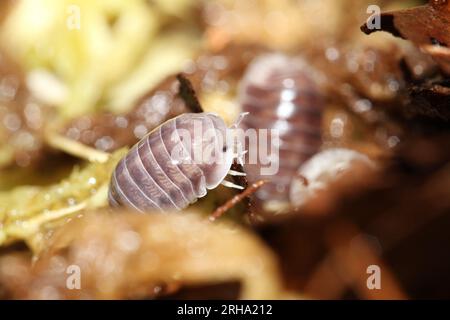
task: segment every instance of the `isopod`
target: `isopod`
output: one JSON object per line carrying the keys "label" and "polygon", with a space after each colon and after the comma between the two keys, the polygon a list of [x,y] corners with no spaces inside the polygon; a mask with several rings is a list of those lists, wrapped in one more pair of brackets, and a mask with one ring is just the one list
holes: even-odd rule
{"label": "isopod", "polygon": [[[245,169],[248,180],[252,183],[261,179],[266,179],[270,181],[256,192],[257,198],[263,201],[288,202],[289,198],[289,188],[292,178],[301,164],[317,152],[322,145],[321,130],[321,121],[324,104],[311,70],[302,59],[288,56],[278,53],[269,53],[258,57],[251,63],[246,72],[240,86],[239,101],[242,107],[242,111],[248,113],[241,123],[241,128],[245,130],[252,129],[275,129],[278,134],[277,138],[271,136],[267,143],[278,147],[278,154],[275,158],[272,154],[265,155],[260,153],[258,163],[252,163],[246,156]],[[270,177],[261,175],[261,168],[264,162],[278,162],[278,172]],[[251,148],[260,148],[263,146],[245,142]]]}
{"label": "isopod", "polygon": [[114,207],[122,205],[143,212],[148,211],[176,209],[181,210],[207,194],[207,190],[214,189],[220,184],[231,187],[242,188],[224,179],[227,174],[241,175],[241,173],[230,170],[233,160],[237,157],[236,148],[232,145],[227,145],[227,135],[229,131],[222,118],[212,113],[186,113],[167,121],[148,134],[134,146],[124,158],[120,160],[112,175],[109,192],[109,204]]}
{"label": "isopod", "polygon": [[376,163],[364,154],[354,150],[342,148],[329,148],[318,153],[300,166],[296,175],[293,177],[290,189],[290,203],[295,207],[299,207],[305,204],[319,192],[328,188],[333,182],[337,180],[346,173],[354,170],[357,166],[364,167],[368,170],[376,170]]}

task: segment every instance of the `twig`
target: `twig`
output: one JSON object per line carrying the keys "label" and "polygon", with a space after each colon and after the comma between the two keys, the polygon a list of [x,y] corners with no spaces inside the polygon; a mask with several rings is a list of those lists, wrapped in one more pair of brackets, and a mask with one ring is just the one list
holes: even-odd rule
{"label": "twig", "polygon": [[199,113],[203,112],[203,109],[198,99],[195,91],[191,82],[182,74],[178,74],[177,77],[177,81],[178,79],[180,85],[178,94],[182,99],[190,110],[195,113]]}
{"label": "twig", "polygon": [[255,192],[267,182],[266,180],[261,180],[254,183],[239,194],[236,195],[221,206],[216,209],[210,216],[209,219],[210,221],[214,221],[218,218],[222,216],[225,212],[232,208],[238,203],[247,197]]}
{"label": "twig", "polygon": [[55,132],[48,132],[45,136],[46,142],[52,147],[59,150],[69,154],[73,156],[87,160],[91,162],[99,162],[101,163],[106,162],[109,158],[110,154],[105,152],[94,149],[79,142],[68,138],[59,134]]}

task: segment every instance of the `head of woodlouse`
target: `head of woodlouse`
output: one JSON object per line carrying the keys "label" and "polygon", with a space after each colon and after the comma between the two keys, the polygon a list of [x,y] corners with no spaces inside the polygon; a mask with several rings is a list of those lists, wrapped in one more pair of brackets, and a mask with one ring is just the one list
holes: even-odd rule
{"label": "head of woodlouse", "polygon": [[[259,163],[252,163],[246,159],[245,168],[250,183],[263,179],[269,182],[255,193],[257,198],[263,201],[265,207],[277,207],[271,204],[287,204],[289,200],[289,191],[290,183],[298,167],[317,152],[322,145],[321,132],[321,122],[324,103],[317,83],[320,76],[301,58],[288,56],[280,53],[268,53],[255,58],[249,66],[240,84],[239,100],[243,111],[248,112],[248,116],[243,120],[241,126],[244,130],[253,129],[260,132],[264,129],[268,130],[269,137],[263,141],[258,134],[258,143],[245,142],[249,149],[248,155],[251,156],[253,149],[258,147]],[[272,164],[276,163],[279,169],[276,173],[266,177],[260,169],[268,163]],[[270,152],[262,155],[261,150],[265,143],[269,144],[267,148]],[[276,154],[271,152],[276,149]]]}
{"label": "head of woodlouse", "polygon": [[234,144],[233,140],[232,129],[228,128],[221,117],[212,113],[200,113],[198,114],[185,114],[176,118],[177,132],[185,148],[189,153],[191,161],[201,169],[204,174],[207,189],[213,189],[219,185],[224,179],[231,167],[234,156]]}

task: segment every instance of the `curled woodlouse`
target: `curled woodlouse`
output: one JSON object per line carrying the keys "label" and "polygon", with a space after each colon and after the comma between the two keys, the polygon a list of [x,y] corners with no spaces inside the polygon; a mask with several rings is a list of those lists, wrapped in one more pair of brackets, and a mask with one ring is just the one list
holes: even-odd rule
{"label": "curled woodlouse", "polygon": [[[267,140],[267,144],[275,145],[279,148],[277,157],[264,158],[263,154],[259,152],[259,162],[255,164],[246,161],[245,170],[250,183],[263,179],[269,179],[268,183],[258,190],[256,196],[261,200],[288,201],[290,183],[299,166],[318,151],[322,144],[321,133],[321,118],[324,105],[312,71],[302,59],[288,56],[277,53],[272,53],[258,56],[249,66],[241,83],[239,99],[243,111],[248,113],[241,123],[241,127],[245,130],[252,128],[257,130],[264,129],[275,129],[279,137],[270,136]],[[263,164],[269,162],[278,162],[279,171],[270,177],[261,174],[261,168]],[[250,148],[261,148],[261,142],[257,145],[245,143]]]}
{"label": "curled woodlouse", "polygon": [[341,148],[332,148],[321,151],[301,165],[296,174],[292,180],[290,188],[290,203],[296,207],[300,207],[312,198],[319,192],[326,189],[335,181],[346,173],[359,167],[364,167],[369,170],[376,170],[376,164],[369,157],[362,153],[353,150]]}
{"label": "curled woodlouse", "polygon": [[112,206],[124,205],[142,211],[176,209],[181,210],[205,195],[208,189],[213,189],[220,183],[233,187],[240,187],[224,180],[227,174],[237,174],[229,170],[235,157],[235,149],[234,145],[228,145],[227,135],[230,133],[223,120],[218,116],[211,113],[185,113],[166,122],[151,132],[133,147],[129,152],[118,164],[112,176],[109,193],[109,201]]}

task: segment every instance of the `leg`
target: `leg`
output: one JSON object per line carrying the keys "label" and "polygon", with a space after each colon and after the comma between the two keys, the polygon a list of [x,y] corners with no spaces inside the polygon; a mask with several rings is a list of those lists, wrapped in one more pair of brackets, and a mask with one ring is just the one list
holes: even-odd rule
{"label": "leg", "polygon": [[246,173],[237,171],[235,170],[231,170],[231,168],[228,172],[229,175],[234,176],[246,176]]}
{"label": "leg", "polygon": [[222,216],[225,212],[233,207],[238,203],[255,192],[262,186],[267,182],[263,180],[261,180],[256,182],[249,187],[244,191],[239,194],[236,195],[225,203],[225,204],[216,209],[209,218],[210,221],[214,221],[218,218]]}
{"label": "leg", "polygon": [[241,186],[240,186],[229,181],[228,181],[225,180],[220,183],[225,186],[226,187],[228,187],[242,190],[245,188]]}

